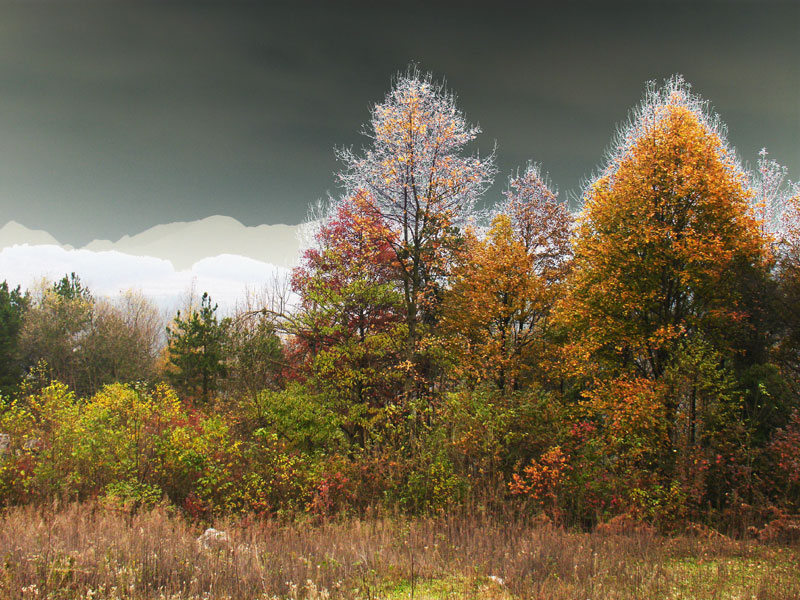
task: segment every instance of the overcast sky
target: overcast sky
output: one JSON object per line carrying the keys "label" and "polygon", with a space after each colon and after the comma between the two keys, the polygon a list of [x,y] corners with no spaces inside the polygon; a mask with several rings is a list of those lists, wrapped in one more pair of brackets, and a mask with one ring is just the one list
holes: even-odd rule
{"label": "overcast sky", "polygon": [[680,73],[713,105],[729,128],[729,138],[744,161],[754,162],[761,146],[800,179],[800,2],[633,2],[624,4],[551,2],[540,8],[520,10],[515,3],[397,2],[353,4],[287,2],[261,6],[228,2],[180,4],[32,2],[0,3],[0,225],[12,219],[31,227],[46,229],[64,243],[81,244],[95,238],[117,238],[158,224],[224,214],[248,224],[297,223],[306,216],[308,203],[336,192],[334,147],[365,143],[359,132],[371,105],[382,100],[395,73],[414,61],[453,88],[469,120],[482,126],[478,147],[489,152],[496,141],[500,174],[486,201],[498,200],[510,171],[530,159],[541,162],[563,193],[580,191],[580,182],[598,166],[617,125],[641,98],[646,81]]}

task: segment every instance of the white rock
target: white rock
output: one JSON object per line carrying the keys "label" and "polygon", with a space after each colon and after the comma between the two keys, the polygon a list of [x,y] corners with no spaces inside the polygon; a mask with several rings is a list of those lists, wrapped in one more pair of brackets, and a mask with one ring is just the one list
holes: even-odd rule
{"label": "white rock", "polygon": [[208,528],[202,535],[197,538],[198,545],[203,549],[213,549],[221,547],[229,542],[229,538],[226,532],[212,528]]}

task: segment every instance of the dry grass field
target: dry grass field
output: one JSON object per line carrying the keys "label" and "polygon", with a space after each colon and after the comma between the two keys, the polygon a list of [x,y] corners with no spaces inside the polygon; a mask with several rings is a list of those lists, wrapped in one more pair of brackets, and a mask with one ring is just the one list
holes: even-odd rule
{"label": "dry grass field", "polygon": [[427,519],[377,517],[316,523],[290,524],[246,518],[215,523],[216,528],[225,531],[228,538],[204,547],[196,541],[204,529],[162,509],[130,515],[88,505],[75,505],[47,512],[28,507],[6,510],[0,525],[0,597],[6,599],[37,598],[60,599],[334,599],[466,598],[485,599],[722,599],[797,600],[800,596],[800,547],[768,546],[752,541],[737,541],[714,533],[670,538],[646,532],[575,533],[551,526],[504,522],[488,516],[445,516]]}

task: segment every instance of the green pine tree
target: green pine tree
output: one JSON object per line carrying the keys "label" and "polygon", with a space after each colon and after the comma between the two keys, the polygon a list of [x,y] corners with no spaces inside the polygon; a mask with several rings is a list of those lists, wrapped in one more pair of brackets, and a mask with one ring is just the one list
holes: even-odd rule
{"label": "green pine tree", "polygon": [[19,347],[19,334],[22,321],[22,316],[28,305],[28,296],[22,294],[19,287],[9,290],[8,283],[4,280],[0,286],[0,395],[6,395],[12,393],[15,389],[23,372],[23,363]]}
{"label": "green pine tree", "polygon": [[226,318],[219,321],[216,314],[218,304],[212,306],[210,296],[204,292],[199,310],[194,309],[184,317],[179,310],[172,325],[167,328],[169,362],[172,368],[171,377],[173,385],[188,396],[207,402],[216,392],[219,380],[226,377],[225,349],[230,320]]}

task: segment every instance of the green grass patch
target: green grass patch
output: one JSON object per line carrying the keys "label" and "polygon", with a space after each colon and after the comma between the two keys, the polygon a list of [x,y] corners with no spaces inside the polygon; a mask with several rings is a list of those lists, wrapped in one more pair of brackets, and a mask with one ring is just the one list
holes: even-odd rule
{"label": "green grass patch", "polygon": [[684,557],[668,560],[664,565],[665,597],[676,600],[691,599],[723,599],[800,598],[800,556],[797,551],[787,548],[764,549],[752,556],[698,557]]}
{"label": "green grass patch", "polygon": [[486,578],[446,577],[442,578],[414,580],[413,586],[411,580],[405,580],[388,589],[382,597],[388,600],[405,600],[413,598],[415,600],[458,600],[465,599],[488,600],[510,600],[514,597],[499,583]]}

